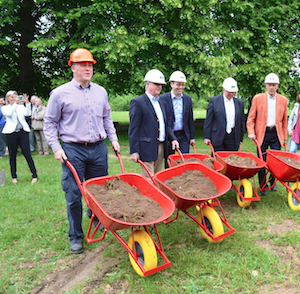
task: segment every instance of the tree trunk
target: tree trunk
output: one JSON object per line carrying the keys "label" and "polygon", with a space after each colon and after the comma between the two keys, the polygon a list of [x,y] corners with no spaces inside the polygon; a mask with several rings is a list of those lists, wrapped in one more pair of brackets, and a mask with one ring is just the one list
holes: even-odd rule
{"label": "tree trunk", "polygon": [[24,0],[19,15],[20,19],[19,24],[20,31],[21,37],[20,35],[19,58],[19,66],[20,72],[19,77],[20,83],[20,87],[19,91],[22,93],[26,93],[30,95],[34,94],[34,70],[32,60],[32,49],[26,45],[33,41],[35,29],[35,19],[32,15],[35,7],[33,0]]}

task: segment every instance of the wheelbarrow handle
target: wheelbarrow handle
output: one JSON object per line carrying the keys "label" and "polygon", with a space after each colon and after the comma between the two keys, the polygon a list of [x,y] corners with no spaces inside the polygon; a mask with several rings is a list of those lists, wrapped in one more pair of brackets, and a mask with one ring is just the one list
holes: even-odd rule
{"label": "wheelbarrow handle", "polygon": [[149,170],[145,164],[142,160],[138,159],[138,163],[143,166],[146,171],[148,174],[153,183],[157,188],[158,186],[154,179],[152,175],[151,175]]}
{"label": "wheelbarrow handle", "polygon": [[258,153],[260,159],[263,160],[262,154],[261,150],[260,145],[257,139],[252,139],[254,143],[257,147]]}
{"label": "wheelbarrow handle", "polygon": [[124,173],[125,172],[123,162],[121,157],[120,152],[114,149],[113,149],[115,153],[119,160],[121,168],[122,173]]}
{"label": "wheelbarrow handle", "polygon": [[195,144],[194,143],[191,144],[192,146],[195,154],[196,152],[197,154]]}
{"label": "wheelbarrow handle", "polygon": [[208,144],[211,149],[212,155],[213,158],[216,159],[215,151],[213,146],[210,141]]}
{"label": "wheelbarrow handle", "polygon": [[184,164],[185,162],[185,161],[182,153],[179,148],[176,148],[176,150],[180,156],[181,159]]}
{"label": "wheelbarrow handle", "polygon": [[75,168],[72,164],[68,159],[66,160],[64,159],[65,164],[69,167],[72,172],[73,175],[77,184],[82,195],[87,205],[90,206],[89,200],[88,200],[84,191],[82,183]]}

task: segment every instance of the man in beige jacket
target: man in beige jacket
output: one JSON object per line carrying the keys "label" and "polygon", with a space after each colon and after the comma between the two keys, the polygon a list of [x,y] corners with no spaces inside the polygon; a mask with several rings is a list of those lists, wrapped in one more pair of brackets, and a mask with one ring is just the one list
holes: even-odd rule
{"label": "man in beige jacket", "polygon": [[42,103],[42,101],[38,96],[35,100],[35,105],[36,107],[31,118],[32,120],[32,126],[36,140],[37,143],[38,153],[37,155],[42,155],[43,153],[46,157],[49,153],[48,145],[44,135],[43,129],[44,121],[43,122],[46,109],[46,108]]}
{"label": "man in beige jacket", "polygon": [[[276,92],[279,85],[279,79],[277,75],[272,72],[265,77],[265,84],[267,92],[260,94],[254,96],[247,120],[247,125],[248,137],[253,140],[257,139],[260,145],[264,160],[266,161],[266,151],[270,146],[270,149],[280,150],[281,146],[287,141],[287,112],[288,100],[285,96],[281,95]],[[263,168],[259,173],[259,183],[265,182],[264,178],[265,176],[265,169]],[[268,190],[261,192],[264,196],[268,195]],[[275,179],[274,178],[269,182],[272,186],[274,183]],[[272,189],[272,190],[277,191],[276,183]]]}

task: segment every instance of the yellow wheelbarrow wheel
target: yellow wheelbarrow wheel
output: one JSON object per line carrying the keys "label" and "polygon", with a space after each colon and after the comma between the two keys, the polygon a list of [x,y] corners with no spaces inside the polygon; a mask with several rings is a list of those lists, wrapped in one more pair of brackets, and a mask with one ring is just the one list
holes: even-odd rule
{"label": "yellow wheelbarrow wheel", "polygon": [[[138,230],[133,233],[134,237],[135,247],[138,257],[138,259],[146,271],[153,269],[157,267],[157,254],[155,246],[151,238],[147,232],[142,230]],[[129,253],[129,255],[130,261],[133,267],[137,274],[141,275],[139,276],[144,276],[143,272],[141,270],[135,261]],[[128,246],[129,246],[132,251],[133,249],[133,240],[132,235],[131,235],[128,242]]]}
{"label": "yellow wheelbarrow wheel", "polygon": [[[294,196],[291,191],[288,194],[288,203],[291,209],[295,211],[300,211],[300,203]],[[297,183],[294,183],[291,188],[291,189],[294,193],[300,197],[299,188],[297,187]]]}
{"label": "yellow wheelbarrow wheel", "polygon": [[[244,198],[252,198],[253,196],[253,191],[252,186],[249,180],[247,179],[242,179],[240,182],[240,188],[239,190],[241,194],[242,194]],[[250,206],[252,201],[243,201],[240,196],[238,192],[237,193],[237,202],[240,207],[245,208],[249,207]]]}
{"label": "yellow wheelbarrow wheel", "polygon": [[[204,206],[202,210],[202,212],[204,219],[205,224],[210,232],[215,237],[217,237],[223,234],[224,234],[224,230],[222,222],[218,214],[212,207],[208,206]],[[199,226],[201,232],[204,237],[205,238],[211,243],[219,243],[223,241],[223,239],[217,240],[216,242]],[[201,211],[199,211],[198,214],[198,221],[202,223]]]}

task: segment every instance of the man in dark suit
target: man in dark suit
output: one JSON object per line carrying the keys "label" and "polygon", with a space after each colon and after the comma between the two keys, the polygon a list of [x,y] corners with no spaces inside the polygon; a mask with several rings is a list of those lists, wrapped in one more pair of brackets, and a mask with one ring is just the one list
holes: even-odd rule
{"label": "man in dark suit", "polygon": [[[146,93],[131,100],[129,108],[130,123],[128,132],[131,158],[135,163],[139,158],[144,162],[152,175],[161,170],[164,157],[165,157],[167,149],[167,141],[170,140],[173,149],[177,148],[179,144],[174,134],[171,129],[167,124],[165,106],[160,100],[158,96],[162,90],[162,86],[165,82],[164,76],[158,69],[153,69],[148,71],[144,79],[146,87]],[[142,167],[142,174],[149,177],[146,171]]]}
{"label": "man in dark suit", "polygon": [[[195,138],[194,140],[195,131],[193,117],[193,106],[191,97],[186,94],[182,94],[185,86],[186,80],[185,74],[180,71],[174,71],[170,77],[171,92],[166,93],[160,96],[161,101],[165,102],[168,119],[168,124],[174,132],[175,135],[180,145],[180,151],[183,153],[189,153],[189,149],[191,144],[195,144]],[[169,143],[168,151],[168,155],[174,154],[174,149],[173,151]],[[167,161],[165,161],[165,166],[168,167]]]}
{"label": "man in dark suit", "polygon": [[208,105],[206,117],[204,125],[204,143],[208,145],[209,141],[213,146],[215,151],[237,151],[240,143],[243,141],[245,127],[244,108],[244,102],[240,99],[233,97],[238,90],[237,83],[233,78],[230,77],[225,79],[222,86],[223,88],[223,94],[211,98]]}

